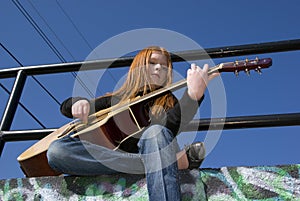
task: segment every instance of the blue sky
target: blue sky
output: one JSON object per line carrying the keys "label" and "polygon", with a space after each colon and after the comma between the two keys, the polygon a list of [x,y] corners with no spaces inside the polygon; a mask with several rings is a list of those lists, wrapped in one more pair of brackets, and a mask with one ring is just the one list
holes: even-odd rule
{"label": "blue sky", "polygon": [[[155,0],[147,2],[137,1],[70,1],[65,0],[57,1],[40,1],[34,0],[10,1],[0,1],[0,42],[25,66],[80,61],[84,61],[92,51],[97,46],[115,36],[129,31],[147,28],[154,28],[168,30],[181,34],[191,39],[204,48],[208,48],[295,39],[300,39],[300,4],[298,0],[279,1],[237,0],[219,1],[215,0],[205,1],[159,1]],[[299,112],[299,76],[300,70],[299,51],[255,55],[218,59],[212,60],[216,63],[248,58],[252,60],[255,56],[264,57],[270,57],[274,60],[272,67],[263,71],[262,75],[252,73],[250,77],[243,73],[237,78],[231,73],[221,75],[226,94],[226,116],[242,116]],[[202,167],[209,168],[228,166],[241,166],[295,164],[299,163],[298,148],[298,143],[300,139],[299,126],[269,128],[229,130],[223,131],[215,147],[208,155]],[[47,128],[57,128],[70,121],[59,113],[59,105],[36,83],[32,77],[28,77],[22,96],[21,101]],[[6,142],[0,161],[0,179],[11,178],[19,178],[24,176],[15,158],[36,141],[27,141],[23,142]],[[73,94],[74,78],[71,73],[56,74],[35,76],[54,96],[60,102]],[[16,115],[10,130],[41,129],[40,125],[33,120],[22,108],[18,107]],[[60,58],[56,55],[16,6],[18,2],[22,5],[60,54]],[[100,85],[99,93],[106,93],[124,73],[124,69],[117,69],[110,73],[105,74],[104,84]],[[0,49],[0,69],[18,67],[19,65],[4,49]],[[207,97],[200,109],[201,118],[210,117],[210,101]],[[0,112],[3,113],[9,95],[0,88]],[[11,90],[14,79],[1,79],[0,83]],[[198,132],[196,140],[204,140],[207,132]],[[111,52],[105,56],[112,58],[118,56]],[[188,66],[182,66],[180,71],[183,75]]]}

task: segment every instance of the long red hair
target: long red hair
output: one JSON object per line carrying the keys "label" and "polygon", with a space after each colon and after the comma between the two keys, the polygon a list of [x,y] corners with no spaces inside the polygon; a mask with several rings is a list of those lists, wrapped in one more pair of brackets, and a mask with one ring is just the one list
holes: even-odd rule
{"label": "long red hair", "polygon": [[[162,87],[165,87],[172,84],[172,77],[173,79],[172,71],[173,67],[170,54],[166,49],[158,46],[150,46],[140,51],[135,57],[129,69],[127,77],[123,85],[116,91],[110,94],[110,95],[114,96],[121,97],[120,102],[126,101],[130,99],[134,98],[138,95],[144,95],[157,89],[152,85],[148,75],[148,70],[150,66],[150,59],[153,52],[162,54],[166,56],[167,60],[167,67],[168,67],[166,80]],[[170,93],[157,98],[154,102],[152,106],[151,113],[156,116],[161,114],[162,111],[173,107],[175,103],[175,97]]]}

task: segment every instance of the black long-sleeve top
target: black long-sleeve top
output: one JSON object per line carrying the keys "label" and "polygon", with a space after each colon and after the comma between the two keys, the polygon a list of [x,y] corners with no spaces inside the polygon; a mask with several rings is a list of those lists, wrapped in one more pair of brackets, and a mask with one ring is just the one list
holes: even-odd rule
{"label": "black long-sleeve top", "polygon": [[[164,126],[172,131],[173,135],[176,136],[184,126],[190,122],[193,118],[197,110],[204,98],[204,95],[198,102],[190,98],[186,90],[183,95],[181,99],[179,100],[173,95],[176,101],[174,107],[169,109],[165,114],[158,119],[152,116],[150,117],[151,125],[155,124],[159,124]],[[108,108],[112,106],[112,96],[104,96],[99,98],[88,100],[91,106],[90,113],[98,112],[99,111]],[[63,102],[60,109],[62,114],[69,118],[73,118],[71,110],[73,103],[86,98],[78,97],[70,97]]]}

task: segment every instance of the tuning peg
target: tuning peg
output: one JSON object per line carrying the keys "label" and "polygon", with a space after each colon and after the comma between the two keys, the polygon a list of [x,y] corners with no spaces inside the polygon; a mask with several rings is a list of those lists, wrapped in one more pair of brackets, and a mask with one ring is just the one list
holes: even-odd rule
{"label": "tuning peg", "polygon": [[261,76],[262,73],[261,68],[262,67],[258,66],[259,67],[254,70],[259,73]]}
{"label": "tuning peg", "polygon": [[239,71],[237,70],[236,69],[234,73],[237,78],[239,75]]}
{"label": "tuning peg", "polygon": [[249,76],[250,76],[250,71],[247,69],[245,69],[246,74]]}

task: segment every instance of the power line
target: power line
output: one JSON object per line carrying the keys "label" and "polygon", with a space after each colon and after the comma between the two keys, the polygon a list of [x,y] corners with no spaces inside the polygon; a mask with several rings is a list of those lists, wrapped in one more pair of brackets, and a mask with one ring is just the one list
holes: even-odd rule
{"label": "power line", "polygon": [[[45,126],[44,126],[42,122],[39,121],[37,117],[35,117],[33,113],[32,113],[27,109],[25,105],[20,102],[19,101],[19,105],[33,118],[39,125],[45,129],[47,127]],[[10,95],[11,94],[9,90],[1,83],[0,82],[0,87]]]}
{"label": "power line", "polygon": [[[43,21],[55,37],[68,53],[70,54],[74,61],[76,61],[75,57],[73,55],[60,39],[53,29],[51,27],[47,22],[43,16],[42,16],[38,10],[30,0],[27,0],[27,1],[32,7],[38,15]],[[93,95],[91,91],[90,90],[81,79],[80,76],[79,78],[75,72],[72,72],[73,77],[74,77],[85,90],[88,93],[90,97],[93,97]],[[86,74],[85,72],[82,73]],[[92,80],[87,79],[90,81]]]}
{"label": "power line", "polygon": [[[76,61],[75,57],[73,55],[60,39],[53,29],[50,26],[45,19],[40,13],[38,10],[30,0],[27,0],[27,1],[32,7],[38,15],[43,21],[55,37],[68,53],[70,54],[74,61]],[[77,76],[77,73],[73,72],[70,73],[73,75],[73,76],[85,90],[89,95],[91,97],[93,97],[93,95],[91,91],[90,90],[81,79],[81,78]]]}
{"label": "power line", "polygon": [[[56,0],[56,2],[59,7],[63,13],[71,23],[80,36],[90,49],[91,50],[93,50],[92,46],[90,44],[82,33],[76,25],[72,19],[65,10],[59,2],[60,1]],[[115,78],[111,73],[112,72],[108,71],[109,74],[114,81],[116,84],[117,82]],[[96,55],[99,56],[97,53],[96,51]],[[95,84],[94,82],[93,84]],[[98,88],[97,89],[98,91]]]}
{"label": "power line", "polygon": [[55,37],[64,48],[71,56],[75,62],[75,59],[71,52],[69,50],[60,39],[56,33],[54,31],[49,25],[45,19],[43,16],[42,18],[42,16],[35,6],[34,6],[30,0],[27,0],[27,1],[35,11],[38,15],[43,21],[50,30]]}
{"label": "power line", "polygon": [[73,26],[78,33],[88,46],[91,50],[93,50],[92,46],[91,46],[84,36],[78,28],[71,18],[67,13],[65,10],[57,0],[56,1],[56,2],[65,16],[66,16]]}
{"label": "power line", "polygon": [[[19,10],[38,33],[47,44],[50,48],[56,55],[61,61],[61,62],[65,63],[67,62],[64,58],[60,53],[56,47],[55,47],[51,41],[47,36],[41,29],[38,25],[26,10],[21,4],[18,0],[13,0],[13,2]],[[82,86],[87,92],[91,97],[93,97],[92,93],[90,91],[84,84],[81,80],[79,82]],[[76,73],[73,72],[72,74],[74,78],[78,80],[79,79],[81,79],[76,76]]]}
{"label": "power line", "polygon": [[[53,100],[59,105],[60,105],[60,102],[50,93],[51,92],[47,90],[37,78],[34,77],[36,76],[31,76],[38,84],[42,89],[44,89],[49,96],[52,97]],[[9,51],[1,42],[0,45],[15,61],[21,66],[24,67],[24,65]]]}
{"label": "power line", "polygon": [[[20,106],[34,119],[44,128],[47,128],[32,114],[34,113],[32,113],[20,102],[19,101]],[[14,60],[22,66],[22,65],[14,55],[1,43],[0,44],[0,45]],[[4,89],[10,96],[10,93],[8,89],[1,83],[0,84],[1,88]]]}
{"label": "power line", "polygon": [[[44,128],[47,128],[32,114],[34,113],[32,113],[20,102],[19,101],[20,106],[35,120]],[[12,51],[9,51],[0,41],[0,46],[16,61],[19,65],[23,67],[22,63],[10,52]],[[49,95],[60,105],[59,101],[40,83],[34,76],[30,76],[48,93],[48,95]],[[1,82],[0,84],[1,88],[5,90],[9,95],[11,94],[7,88],[5,88],[5,87]]]}
{"label": "power line", "polygon": [[66,62],[66,61],[60,53],[49,39],[46,35],[35,22],[29,14],[25,9],[18,1],[19,0],[13,0],[13,2],[19,10],[29,22],[39,34],[51,49],[59,58],[62,62]]}
{"label": "power line", "polygon": [[[90,44],[79,29],[68,14],[67,13],[60,3],[56,0],[57,5],[58,5],[62,12],[71,23],[72,25],[80,36],[90,49],[91,50],[93,50],[92,46]],[[92,84],[96,86],[96,83],[92,82],[92,80],[89,80]],[[95,90],[100,91],[101,91],[102,94],[102,91],[98,88]],[[116,81],[112,75],[110,76],[112,77],[114,81]]]}

